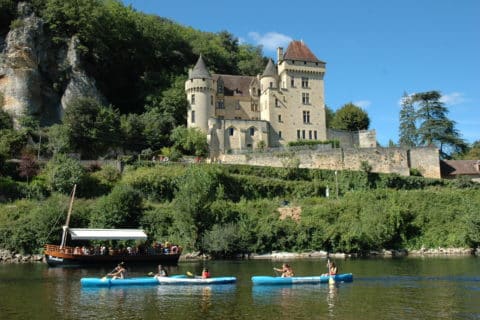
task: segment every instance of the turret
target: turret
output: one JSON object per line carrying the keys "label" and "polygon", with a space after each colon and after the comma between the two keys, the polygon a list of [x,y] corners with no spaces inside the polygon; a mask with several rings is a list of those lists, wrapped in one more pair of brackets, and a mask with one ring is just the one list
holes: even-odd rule
{"label": "turret", "polygon": [[261,76],[260,85],[261,83],[261,90],[262,92],[268,89],[269,88],[277,88],[277,71],[275,66],[272,60],[270,58],[265,69],[262,75]]}
{"label": "turret", "polygon": [[205,133],[208,133],[208,118],[213,116],[215,101],[215,87],[212,78],[205,65],[205,63],[201,55],[200,56],[194,68],[189,70],[189,75],[188,79],[185,83],[185,91],[189,105],[187,115],[187,127],[197,127]]}

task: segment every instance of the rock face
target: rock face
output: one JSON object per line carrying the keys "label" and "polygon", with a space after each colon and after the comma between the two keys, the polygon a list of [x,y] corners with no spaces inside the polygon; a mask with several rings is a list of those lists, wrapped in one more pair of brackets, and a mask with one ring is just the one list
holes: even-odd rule
{"label": "rock face", "polygon": [[24,115],[33,115],[38,117],[43,124],[51,124],[60,120],[64,110],[74,98],[84,96],[92,97],[103,102],[103,98],[96,88],[94,80],[88,76],[82,67],[78,53],[78,40],[74,37],[61,44],[54,44],[45,31],[43,20],[36,16],[28,3],[20,2],[18,6],[18,22],[14,23],[16,27],[10,30],[4,42],[0,44],[2,51],[0,55],[0,91],[4,98],[4,109],[11,114],[18,125],[18,118]]}

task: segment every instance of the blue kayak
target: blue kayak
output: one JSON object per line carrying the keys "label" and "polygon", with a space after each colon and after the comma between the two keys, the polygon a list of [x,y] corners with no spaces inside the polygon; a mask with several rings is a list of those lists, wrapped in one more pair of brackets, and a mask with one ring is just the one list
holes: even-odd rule
{"label": "blue kayak", "polygon": [[[261,276],[254,276],[251,278],[254,285],[282,285],[305,284],[329,283],[331,276],[326,276],[321,276],[299,277],[283,277]],[[339,274],[332,277],[335,282],[353,282],[353,275],[350,273],[346,274]]]}
{"label": "blue kayak", "polygon": [[130,286],[153,285],[158,285],[158,280],[154,277],[138,277],[136,278],[117,279],[107,278],[81,278],[81,285],[84,287],[102,287],[123,286]]}
{"label": "blue kayak", "polygon": [[200,278],[178,277],[156,277],[159,284],[164,285],[203,285],[226,284],[236,283],[236,277],[224,277]]}

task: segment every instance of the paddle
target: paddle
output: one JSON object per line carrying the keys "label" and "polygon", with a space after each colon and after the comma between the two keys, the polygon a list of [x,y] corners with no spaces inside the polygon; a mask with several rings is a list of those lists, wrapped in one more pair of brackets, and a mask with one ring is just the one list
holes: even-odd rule
{"label": "paddle", "polygon": [[188,272],[187,270],[186,275],[190,277],[194,277],[194,273],[193,275],[189,270]]}
{"label": "paddle", "polygon": [[113,271],[111,271],[105,275],[105,276],[101,278],[101,281],[106,281],[107,278],[109,274],[114,272],[117,268],[115,267],[115,268],[111,270]]}
{"label": "paddle", "polygon": [[328,271],[329,277],[329,284],[331,285],[335,284],[335,280],[332,276],[330,271],[331,265],[330,260],[328,257],[327,264]]}

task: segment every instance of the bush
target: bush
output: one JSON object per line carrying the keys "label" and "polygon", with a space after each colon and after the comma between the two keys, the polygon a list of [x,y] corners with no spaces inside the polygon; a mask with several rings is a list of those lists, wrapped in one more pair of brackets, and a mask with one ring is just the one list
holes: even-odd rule
{"label": "bush", "polygon": [[57,191],[65,194],[69,194],[75,184],[80,185],[85,176],[85,170],[78,161],[63,154],[57,154],[47,164],[45,169],[46,181],[48,186],[51,191]]}

